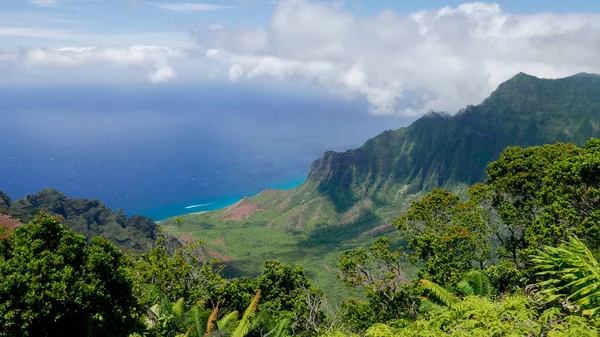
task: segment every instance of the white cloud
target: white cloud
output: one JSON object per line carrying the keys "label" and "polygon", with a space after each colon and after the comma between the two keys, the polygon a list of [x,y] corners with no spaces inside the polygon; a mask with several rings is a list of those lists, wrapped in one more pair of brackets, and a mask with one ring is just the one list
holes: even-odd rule
{"label": "white cloud", "polygon": [[64,30],[30,27],[1,26],[0,27],[0,37],[31,37],[35,38],[56,39],[80,39],[81,37],[69,30]]}
{"label": "white cloud", "polygon": [[549,14],[517,15],[503,12],[498,4],[478,2],[402,15],[387,10],[376,16],[357,17],[338,3],[311,2],[304,0],[280,0],[267,27],[229,30],[223,28],[194,31],[199,46],[206,51],[205,56],[225,68],[223,73],[232,81],[264,77],[279,80],[297,80],[314,83],[336,90],[340,88],[363,95],[370,101],[373,113],[415,115],[431,110],[442,110],[454,112],[467,105],[480,102],[503,81],[521,71],[542,77],[560,77],[583,71],[600,73],[600,14]]}
{"label": "white cloud", "polygon": [[164,64],[163,65],[157,66],[155,72],[150,74],[149,76],[149,80],[154,83],[168,82],[169,81],[175,78],[176,76],[175,72],[171,66]]}
{"label": "white cloud", "polygon": [[148,5],[161,9],[165,10],[181,12],[200,11],[217,11],[232,8],[231,6],[220,5],[197,3],[148,3]]}
{"label": "white cloud", "polygon": [[16,63],[34,73],[37,69],[45,69],[58,67],[72,69],[87,67],[92,68],[98,65],[105,65],[145,69],[148,73],[148,78],[152,83],[167,82],[177,77],[175,71],[169,63],[170,61],[184,57],[186,53],[182,50],[155,46],[133,46],[122,48],[80,47],[45,48],[38,48],[0,53],[0,63],[15,65]]}
{"label": "white cloud", "polygon": [[29,2],[35,5],[43,7],[52,7],[58,5],[59,1],[57,0],[30,0]]}

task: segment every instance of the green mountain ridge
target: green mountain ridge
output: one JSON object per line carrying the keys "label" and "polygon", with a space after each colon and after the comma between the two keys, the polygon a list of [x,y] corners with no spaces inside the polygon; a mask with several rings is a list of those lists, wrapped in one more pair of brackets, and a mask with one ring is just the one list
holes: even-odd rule
{"label": "green mountain ridge", "polygon": [[[600,136],[600,76],[589,74],[578,74],[560,79],[543,79],[520,73],[501,85],[479,105],[466,107],[454,115],[432,111],[406,127],[396,130],[389,130],[367,141],[359,148],[341,152],[326,152],[323,157],[314,161],[305,183],[292,190],[267,190],[227,208],[198,215],[183,216],[184,226],[176,227],[173,219],[163,222],[177,232],[206,241],[209,247],[227,257],[229,263],[244,273],[253,273],[265,258],[275,258],[287,263],[303,263],[311,276],[317,279],[329,279],[329,288],[335,287],[335,269],[341,251],[365,244],[379,235],[396,233],[389,223],[410,207],[411,202],[433,188],[442,187],[459,193],[471,184],[486,180],[486,165],[496,159],[503,149],[509,146],[530,146],[558,142],[572,142],[581,145],[590,138]],[[254,241],[267,248],[244,247],[248,241]]]}
{"label": "green mountain ridge", "polygon": [[[138,252],[147,250],[156,239],[157,224],[149,218],[143,216],[135,215],[128,218],[121,209],[115,212],[96,199],[71,198],[53,189],[45,189],[34,195],[30,195],[12,202],[6,193],[0,191],[0,212],[24,223],[28,222],[41,210],[61,216],[65,224],[75,231],[84,235],[89,239],[93,237],[102,235],[113,242],[120,248],[126,251],[131,249]],[[178,245],[178,242],[171,240],[170,245]]]}
{"label": "green mountain ridge", "polygon": [[313,225],[346,223],[360,213],[370,210],[378,214],[382,220],[387,221],[401,213],[407,202],[420,193],[436,187],[455,188],[485,180],[485,168],[505,147],[513,145],[528,146],[558,142],[573,142],[581,145],[589,138],[600,135],[600,76],[584,73],[561,79],[542,79],[522,73],[501,84],[481,105],[467,107],[453,116],[445,113],[431,112],[408,126],[394,131],[389,130],[367,141],[362,147],[342,152],[327,151],[323,157],[314,161],[305,183],[289,192],[265,191],[220,212],[235,213],[237,208],[245,208],[243,220],[247,222],[261,221],[288,230],[314,229]]}

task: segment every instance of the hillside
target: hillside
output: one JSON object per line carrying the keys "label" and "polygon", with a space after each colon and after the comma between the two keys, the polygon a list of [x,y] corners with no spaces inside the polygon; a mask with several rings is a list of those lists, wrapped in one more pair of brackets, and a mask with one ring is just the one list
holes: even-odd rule
{"label": "hillside", "polygon": [[62,217],[64,223],[77,232],[83,234],[88,238],[101,235],[111,240],[119,247],[124,250],[145,251],[156,238],[157,225],[149,218],[136,215],[127,218],[121,209],[116,213],[104,205],[101,201],[96,199],[70,198],[53,189],[45,189],[34,195],[28,195],[24,198],[13,201],[4,193],[0,191],[0,224],[5,223],[7,227],[15,227],[16,220],[25,223],[31,220],[39,211],[43,210]]}
{"label": "hillside", "polygon": [[[285,262],[305,264],[312,277],[333,279],[340,251],[366,242],[375,236],[394,232],[388,222],[404,212],[414,198],[435,187],[445,187],[459,192],[466,185],[485,180],[485,167],[506,147],[512,145],[526,146],[565,141],[583,144],[588,138],[600,136],[600,75],[580,74],[560,79],[542,79],[521,73],[500,85],[482,104],[467,107],[454,115],[431,112],[408,126],[394,131],[387,131],[367,141],[362,147],[341,153],[329,152],[314,162],[305,183],[290,191],[268,190],[250,198],[245,198],[233,206],[219,211],[183,217],[184,225],[180,227],[171,226],[176,232],[207,241],[210,247],[225,256],[232,266],[244,273],[254,272],[264,258],[277,258]],[[167,220],[166,225],[174,225],[174,220]]]}

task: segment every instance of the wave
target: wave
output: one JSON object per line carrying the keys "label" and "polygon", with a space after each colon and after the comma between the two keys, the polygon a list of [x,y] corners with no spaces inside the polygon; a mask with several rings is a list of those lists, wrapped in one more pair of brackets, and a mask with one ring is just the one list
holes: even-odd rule
{"label": "wave", "polygon": [[213,204],[216,202],[212,202],[210,203],[202,204],[186,206],[186,207],[184,208],[189,209],[195,208],[208,206]]}

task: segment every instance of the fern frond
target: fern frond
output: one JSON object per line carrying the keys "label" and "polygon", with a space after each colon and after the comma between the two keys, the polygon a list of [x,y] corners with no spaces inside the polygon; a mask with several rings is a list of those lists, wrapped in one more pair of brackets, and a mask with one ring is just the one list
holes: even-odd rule
{"label": "fern frond", "polygon": [[465,279],[468,284],[469,284],[473,291],[471,295],[482,296],[486,296],[490,294],[492,290],[492,286],[490,281],[488,277],[482,272],[478,270],[472,270],[466,274]]}
{"label": "fern frond", "polygon": [[592,316],[600,313],[600,265],[591,252],[579,239],[573,237],[559,247],[546,247],[544,251],[538,252],[538,255],[533,257],[532,261],[536,263],[538,271],[537,275],[542,276],[548,279],[537,284],[542,289],[540,293],[546,295],[549,301],[564,298],[582,308],[583,316]]}
{"label": "fern frond", "polygon": [[283,337],[287,334],[285,334],[286,330],[285,329],[291,325],[291,320],[287,318],[284,318],[277,323],[277,326],[266,334],[265,337]]}
{"label": "fern frond", "polygon": [[237,327],[233,333],[231,337],[243,337],[248,334],[248,332],[252,329],[253,325],[252,318],[255,316],[258,304],[260,298],[261,290],[259,289],[250,304],[245,311]]}
{"label": "fern frond", "polygon": [[182,317],[184,312],[184,298],[179,298],[172,306],[171,310],[176,316],[177,317]]}
{"label": "fern frond", "polygon": [[220,330],[230,332],[233,330],[232,327],[236,326],[237,320],[238,322],[239,313],[238,311],[234,311],[226,315],[217,322],[217,328]]}
{"label": "fern frond", "polygon": [[458,303],[458,298],[454,294],[443,287],[433,282],[423,279],[419,281],[419,282],[424,289],[431,294],[433,298],[447,307],[450,308],[455,304]]}
{"label": "fern frond", "polygon": [[205,337],[207,336],[213,331],[214,327],[214,322],[217,316],[218,310],[218,309],[220,302],[218,302],[214,309],[212,311],[208,319],[207,324],[206,332],[204,334]]}

